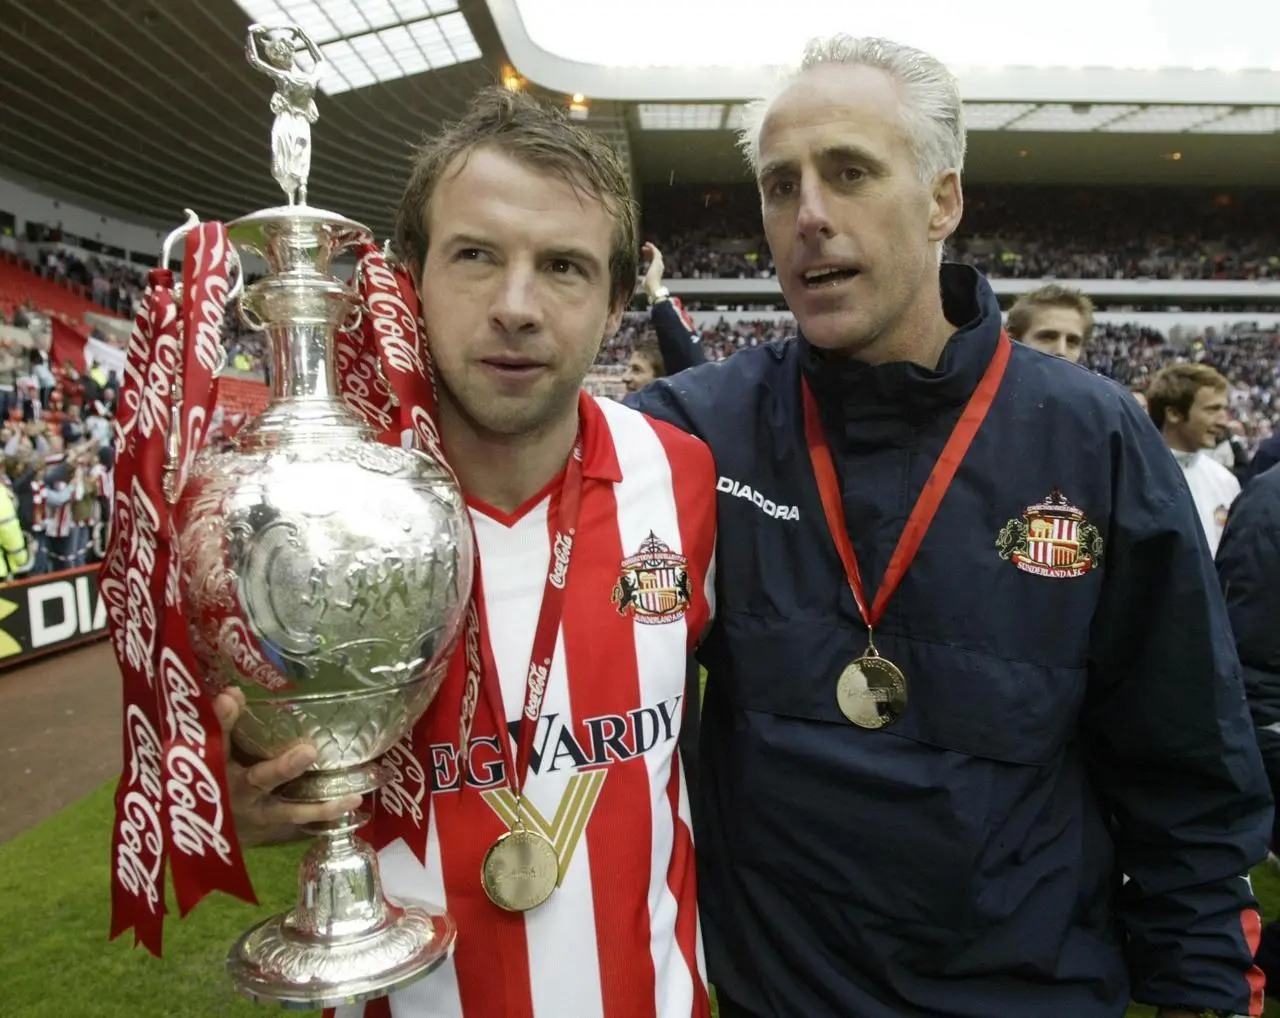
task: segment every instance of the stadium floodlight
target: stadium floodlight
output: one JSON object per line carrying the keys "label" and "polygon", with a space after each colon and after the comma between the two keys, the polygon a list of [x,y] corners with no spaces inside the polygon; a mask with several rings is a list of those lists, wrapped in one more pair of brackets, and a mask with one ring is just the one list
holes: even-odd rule
{"label": "stadium floodlight", "polygon": [[326,72],[318,88],[331,96],[379,82],[385,82],[479,58],[481,53],[456,0],[235,0],[251,21],[269,24],[295,23],[305,30],[319,46],[326,59]]}

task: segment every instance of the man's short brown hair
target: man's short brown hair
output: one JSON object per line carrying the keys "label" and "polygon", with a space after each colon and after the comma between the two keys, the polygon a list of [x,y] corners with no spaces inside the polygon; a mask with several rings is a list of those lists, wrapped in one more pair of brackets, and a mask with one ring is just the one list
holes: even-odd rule
{"label": "man's short brown hair", "polygon": [[1211,366],[1199,363],[1178,363],[1166,367],[1157,374],[1146,391],[1149,415],[1158,428],[1163,428],[1167,412],[1174,408],[1185,421],[1189,414],[1197,393],[1205,387],[1221,391],[1229,391],[1229,384],[1226,378]]}
{"label": "man's short brown hair", "polygon": [[611,301],[614,306],[625,305],[635,292],[638,269],[637,210],[627,171],[615,151],[595,132],[572,122],[562,110],[526,94],[495,86],[480,91],[473,99],[462,119],[424,140],[415,153],[411,174],[395,219],[395,253],[417,275],[425,262],[429,241],[427,225],[429,204],[444,174],[454,161],[482,147],[491,147],[532,168],[559,176],[578,191],[602,202],[615,219],[614,243],[610,258]]}
{"label": "man's short brown hair", "polygon": [[649,339],[641,339],[632,344],[631,355],[639,357],[651,365],[655,378],[662,377],[666,374],[664,362],[658,341]]}
{"label": "man's short brown hair", "polygon": [[1087,341],[1090,337],[1094,323],[1094,305],[1090,298],[1079,290],[1055,284],[1049,284],[1020,296],[1008,312],[1006,328],[1008,333],[1015,341],[1021,341],[1031,329],[1036,313],[1043,308],[1058,307],[1074,310],[1081,314],[1085,323],[1083,339]]}

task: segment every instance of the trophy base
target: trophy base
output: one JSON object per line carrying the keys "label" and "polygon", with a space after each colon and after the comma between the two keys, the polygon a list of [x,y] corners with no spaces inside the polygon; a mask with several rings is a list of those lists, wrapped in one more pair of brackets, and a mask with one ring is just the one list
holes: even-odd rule
{"label": "trophy base", "polygon": [[290,929],[287,914],[276,915],[248,931],[234,946],[227,959],[228,972],[238,992],[256,1003],[275,1004],[289,1010],[311,1010],[344,1006],[385,995],[427,976],[452,954],[457,930],[449,915],[422,903],[398,905],[387,901],[385,922],[372,932],[338,941],[302,936]]}

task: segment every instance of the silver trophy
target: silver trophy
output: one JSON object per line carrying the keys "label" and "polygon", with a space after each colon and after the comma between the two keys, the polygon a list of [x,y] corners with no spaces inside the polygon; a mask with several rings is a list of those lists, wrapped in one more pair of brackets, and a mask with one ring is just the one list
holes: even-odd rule
{"label": "silver trophy", "polygon": [[[313,769],[281,790],[287,800],[311,804],[376,790],[389,776],[382,758],[412,727],[437,694],[460,629],[472,583],[473,545],[464,499],[450,474],[424,452],[384,445],[341,397],[335,374],[335,333],[361,313],[359,296],[330,272],[336,254],[351,245],[371,242],[371,232],[355,221],[305,204],[315,92],[321,54],[300,28],[254,26],[249,29],[248,61],[274,81],[273,174],[286,192],[288,204],[252,213],[227,225],[232,244],[263,257],[270,272],[244,290],[237,307],[248,327],[264,331],[270,341],[272,401],[225,451],[206,450],[195,460],[176,509],[184,602],[196,654],[210,688],[238,687],[248,702],[232,739],[236,753],[252,759],[274,758],[302,739],[314,743],[319,753]],[[337,821],[306,828],[317,840],[302,861],[297,905],[249,930],[232,948],[227,965],[236,988],[251,999],[302,1009],[335,1006],[385,994],[429,973],[452,952],[456,928],[445,912],[429,905],[385,900],[374,851],[354,834],[368,817],[350,812]],[[296,44],[311,54],[312,70],[298,67]]]}

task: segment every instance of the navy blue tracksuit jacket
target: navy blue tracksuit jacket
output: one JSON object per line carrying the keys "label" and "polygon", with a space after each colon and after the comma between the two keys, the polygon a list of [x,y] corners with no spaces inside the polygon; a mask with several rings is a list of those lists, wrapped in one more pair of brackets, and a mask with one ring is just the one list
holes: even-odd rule
{"label": "navy blue tracksuit jacket", "polygon": [[[1273,792],[1280,788],[1280,465],[1269,468],[1248,483],[1233,505],[1217,551],[1216,564],[1227,605],[1258,741]],[[1271,837],[1273,850],[1280,850],[1280,825],[1274,825]]]}
{"label": "navy blue tracksuit jacket", "polygon": [[846,521],[870,599],[925,479],[994,351],[1002,319],[988,283],[970,268],[946,265],[942,274],[944,308],[957,331],[935,372],[902,362],[877,366],[824,358],[802,339],[774,342],[656,382],[626,402],[703,438],[715,454],[719,476],[718,617],[699,654],[710,674],[704,707],[697,833],[701,907],[709,975],[722,994],[761,1018],[1119,1018],[1129,1000],[1261,1013],[1247,935],[1257,928],[1247,870],[1265,857],[1273,812],[1215,570],[1181,472],[1147,417],[1122,387],[1015,343],[1002,386],[876,636],[877,648],[906,672],[910,701],[904,717],[878,732],[853,727],[836,708],[837,675],[868,643],[825,520],[804,439],[800,374],[812,385],[840,479]]}
{"label": "navy blue tracksuit jacket", "polygon": [[697,331],[690,326],[679,309],[668,299],[653,305],[650,311],[650,320],[656,334],[665,374],[670,375],[686,368],[706,363],[706,358]]}

